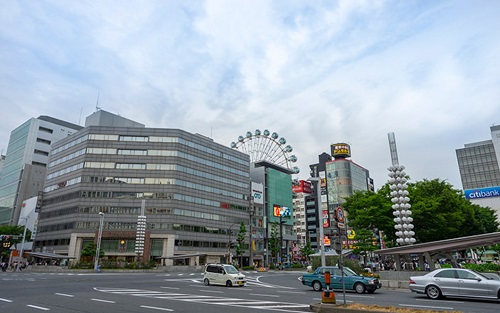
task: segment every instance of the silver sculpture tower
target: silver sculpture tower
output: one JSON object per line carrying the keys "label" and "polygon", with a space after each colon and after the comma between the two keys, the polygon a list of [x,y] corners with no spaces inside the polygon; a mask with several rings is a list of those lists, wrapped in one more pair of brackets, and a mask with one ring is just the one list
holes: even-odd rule
{"label": "silver sculpture tower", "polygon": [[396,232],[395,233],[397,237],[396,242],[400,245],[406,245],[413,244],[416,240],[412,237],[416,234],[413,230],[414,226],[412,223],[413,219],[411,216],[412,213],[410,209],[411,205],[409,204],[410,198],[408,197],[406,173],[404,171],[405,167],[399,164],[396,145],[395,135],[391,131],[388,136],[392,162],[392,166],[388,167],[389,173],[390,193],[391,197],[393,211]]}

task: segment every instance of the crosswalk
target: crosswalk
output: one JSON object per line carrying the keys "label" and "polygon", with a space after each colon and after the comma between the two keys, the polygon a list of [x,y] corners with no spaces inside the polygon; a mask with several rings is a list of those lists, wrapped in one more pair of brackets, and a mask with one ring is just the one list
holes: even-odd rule
{"label": "crosswalk", "polygon": [[[202,275],[201,277],[193,275],[185,276],[181,275],[178,275],[174,276],[169,276],[164,279],[164,281],[169,282],[186,282],[199,284],[203,284],[203,279]],[[252,285],[267,288],[291,289],[296,289],[296,288],[285,286],[278,285],[267,283],[261,282],[258,277],[254,277],[248,276],[246,277],[247,281],[247,286],[251,286]]]}
{"label": "crosswalk", "polygon": [[205,304],[230,306],[233,307],[243,307],[258,310],[267,310],[298,313],[299,312],[310,312],[309,305],[294,303],[274,301],[269,301],[228,297],[219,297],[200,295],[188,294],[172,292],[166,292],[146,290],[121,288],[96,288],[93,289],[100,292],[122,295],[171,300],[193,302]]}

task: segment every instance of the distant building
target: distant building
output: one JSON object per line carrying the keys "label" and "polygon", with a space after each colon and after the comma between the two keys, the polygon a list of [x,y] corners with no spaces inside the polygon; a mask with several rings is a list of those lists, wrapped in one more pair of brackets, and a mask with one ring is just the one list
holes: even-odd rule
{"label": "distant building", "polygon": [[292,188],[294,194],[293,201],[293,205],[294,209],[293,212],[295,223],[294,227],[294,231],[297,236],[297,243],[299,248],[304,247],[304,246],[308,240],[308,234],[306,224],[306,197],[312,193],[312,187],[311,182],[302,180],[296,181]]}
{"label": "distant building", "polygon": [[46,174],[46,167],[48,162],[51,145],[83,128],[80,126],[47,116],[42,116],[30,119],[11,132],[7,151],[1,172],[0,181],[0,225],[18,225],[22,202],[26,199],[37,196],[38,192],[42,190]]}
{"label": "distant building", "polygon": [[457,158],[462,184],[466,198],[475,204],[494,209],[497,213],[497,220],[500,220],[500,125],[490,127],[491,135],[492,139],[473,143],[465,144],[464,148],[456,149]]}
{"label": "distant building", "polygon": [[40,211],[34,250],[71,256],[80,259],[82,250],[87,244],[97,243],[97,234],[100,224],[100,212],[104,213],[102,239],[102,247],[108,261],[133,262],[139,256],[135,253],[138,216],[145,214],[147,221],[144,249],[140,259],[147,261],[152,260],[165,265],[192,265],[210,262],[227,262],[228,255],[235,251],[228,245],[235,239],[241,222],[248,226],[250,201],[250,165],[248,155],[219,144],[204,136],[176,129],[147,128],[142,124],[111,115],[104,111],[99,111],[88,118],[84,129],[54,144],[48,165],[47,178],[44,188],[43,203]]}
{"label": "distant building", "polygon": [[319,226],[319,221],[322,220],[324,229],[325,239],[325,246],[327,247],[334,230],[339,226],[335,219],[335,209],[340,206],[345,202],[345,198],[357,191],[374,191],[373,179],[370,178],[368,170],[348,159],[351,155],[350,145],[344,143],[331,144],[331,155],[324,153],[319,156],[319,163],[310,165],[312,177],[320,177],[321,198],[320,201],[322,215],[328,218],[318,218],[318,212],[316,190],[310,195],[305,197],[305,213],[307,232],[312,248],[319,248],[317,235],[319,235],[316,231]]}

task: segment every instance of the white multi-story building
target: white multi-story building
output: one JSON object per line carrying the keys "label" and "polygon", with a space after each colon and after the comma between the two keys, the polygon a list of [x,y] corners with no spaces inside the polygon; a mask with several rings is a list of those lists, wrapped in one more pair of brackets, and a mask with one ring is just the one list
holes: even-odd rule
{"label": "white multi-story building", "polygon": [[497,220],[499,220],[500,212],[500,166],[499,162],[500,158],[500,125],[490,127],[491,133],[491,140],[487,140],[473,143],[465,144],[463,148],[456,150],[457,159],[463,188],[464,189],[465,197],[475,204],[486,207],[489,207],[495,210],[497,215]]}
{"label": "white multi-story building", "polygon": [[36,196],[43,188],[51,145],[59,140],[68,136],[83,128],[77,125],[47,116],[41,116],[39,117],[30,119],[12,131],[11,134],[0,178],[0,225],[17,225],[19,219],[21,207],[24,200]]}

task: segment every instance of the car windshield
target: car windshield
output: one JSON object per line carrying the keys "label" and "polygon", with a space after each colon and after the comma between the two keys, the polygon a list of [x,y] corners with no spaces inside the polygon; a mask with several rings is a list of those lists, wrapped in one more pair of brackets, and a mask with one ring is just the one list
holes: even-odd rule
{"label": "car windshield", "polygon": [[226,272],[226,273],[231,274],[237,274],[239,272],[234,266],[230,265],[225,265],[224,268]]}
{"label": "car windshield", "polygon": [[488,279],[495,279],[495,278],[487,276],[474,270],[470,270],[473,272],[477,275],[481,277],[481,278]]}
{"label": "car windshield", "polygon": [[354,271],[349,268],[345,267],[344,266],[344,271],[345,275],[350,276],[358,276]]}

